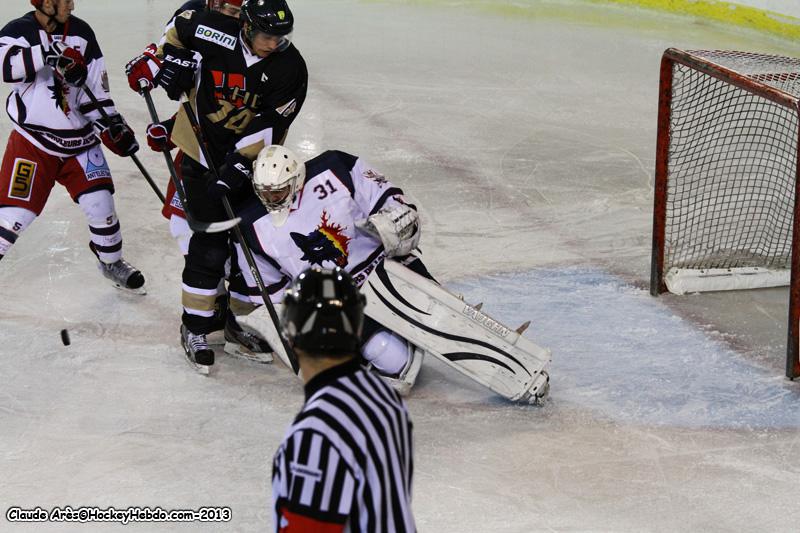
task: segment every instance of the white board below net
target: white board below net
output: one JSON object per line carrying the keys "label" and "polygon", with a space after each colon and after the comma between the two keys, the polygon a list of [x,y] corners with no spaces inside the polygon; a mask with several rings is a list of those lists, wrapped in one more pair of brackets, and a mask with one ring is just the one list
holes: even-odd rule
{"label": "white board below net", "polygon": [[688,293],[763,288],[789,285],[791,270],[772,270],[755,267],[741,267],[743,268],[702,269],[704,270],[671,268],[664,278],[669,292],[680,295]]}

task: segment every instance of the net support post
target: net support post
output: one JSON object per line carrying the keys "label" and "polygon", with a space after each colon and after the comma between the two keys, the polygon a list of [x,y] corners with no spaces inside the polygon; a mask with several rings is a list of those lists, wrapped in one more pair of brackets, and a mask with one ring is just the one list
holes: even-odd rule
{"label": "net support post", "polygon": [[798,116],[797,141],[795,187],[791,260],[791,273],[789,303],[789,321],[787,330],[786,375],[790,380],[800,376],[800,352],[798,345],[800,338],[800,277],[798,273],[800,269],[800,203],[798,199],[800,192],[800,104],[795,104],[794,109]]}
{"label": "net support post", "polygon": [[664,260],[668,163],[670,139],[670,121],[672,96],[673,62],[670,56],[670,48],[662,56],[660,70],[656,162],[654,181],[654,202],[650,292],[654,297],[667,290],[664,281]]}

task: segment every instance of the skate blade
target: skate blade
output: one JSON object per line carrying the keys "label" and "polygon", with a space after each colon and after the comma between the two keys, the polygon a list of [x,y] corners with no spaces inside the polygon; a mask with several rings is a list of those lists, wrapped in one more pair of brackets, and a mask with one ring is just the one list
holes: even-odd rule
{"label": "skate blade", "polygon": [[142,287],[135,289],[128,288],[116,282],[111,281],[111,284],[116,288],[126,293],[141,295],[147,294],[144,284]]}
{"label": "skate blade", "polygon": [[226,341],[223,349],[225,353],[231,356],[260,364],[271,364],[273,361],[273,357],[271,353],[255,353],[242,348],[240,344]]}

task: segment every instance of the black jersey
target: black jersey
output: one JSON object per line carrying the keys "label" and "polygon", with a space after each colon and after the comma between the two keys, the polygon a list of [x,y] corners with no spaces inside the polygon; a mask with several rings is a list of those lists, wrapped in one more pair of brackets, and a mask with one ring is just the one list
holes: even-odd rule
{"label": "black jersey", "polygon": [[[279,142],[296,116],[305,100],[308,76],[306,65],[298,50],[292,44],[284,51],[276,51],[265,58],[260,58],[252,53],[241,37],[239,20],[218,13],[207,11],[185,11],[175,19],[173,27],[167,31],[166,42],[195,52],[202,57],[200,70],[196,79],[196,90],[193,103],[214,164],[220,165],[226,154],[234,150],[254,156],[263,145]],[[193,134],[179,117],[173,135],[173,141],[191,157],[201,162]]]}
{"label": "black jersey", "polygon": [[413,473],[412,426],[405,404],[398,394],[378,376],[361,368],[355,360],[324,370],[305,385],[306,402],[289,429],[273,460],[272,486],[275,516],[274,531],[281,531],[284,526],[290,530],[413,533],[416,529],[411,507],[412,477]]}

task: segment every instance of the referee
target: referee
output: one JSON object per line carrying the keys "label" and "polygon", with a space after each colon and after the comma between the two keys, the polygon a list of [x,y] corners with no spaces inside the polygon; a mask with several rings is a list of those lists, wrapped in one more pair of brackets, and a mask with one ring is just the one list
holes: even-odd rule
{"label": "referee", "polygon": [[272,484],[276,531],[280,533],[313,532],[415,532],[416,528],[411,509],[412,457],[412,426],[406,406],[398,394],[378,377],[360,366],[359,346],[365,300],[349,275],[341,269],[329,270],[314,267],[300,274],[287,291],[284,301],[283,328],[297,355],[305,384],[305,404],[289,429],[273,460]]}

